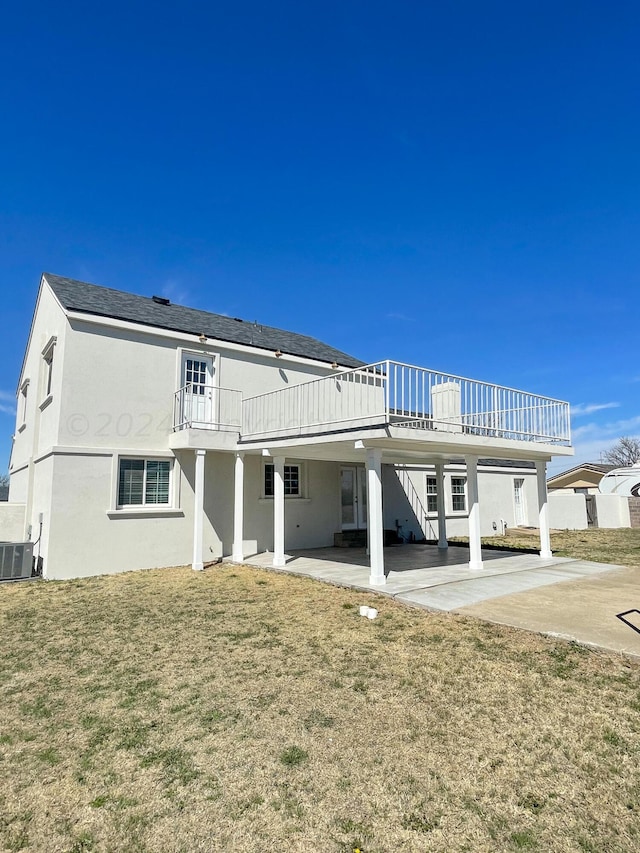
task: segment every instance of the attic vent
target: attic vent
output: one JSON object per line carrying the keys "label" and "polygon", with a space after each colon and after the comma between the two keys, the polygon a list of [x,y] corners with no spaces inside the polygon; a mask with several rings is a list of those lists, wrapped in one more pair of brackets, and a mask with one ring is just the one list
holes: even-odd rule
{"label": "attic vent", "polygon": [[233,317],[234,321],[238,322],[242,322],[244,321],[240,318],[236,318],[238,317],[234,318]]}
{"label": "attic vent", "polygon": [[152,298],[153,301],[158,304],[167,306],[170,305],[170,300],[167,298],[155,295],[153,295]]}

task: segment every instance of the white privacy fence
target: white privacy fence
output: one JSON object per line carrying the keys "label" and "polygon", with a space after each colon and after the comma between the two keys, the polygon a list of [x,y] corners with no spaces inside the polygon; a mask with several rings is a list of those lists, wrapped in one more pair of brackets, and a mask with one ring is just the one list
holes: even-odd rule
{"label": "white privacy fence", "polygon": [[391,361],[384,361],[248,398],[242,402],[242,433],[244,437],[301,435],[374,425],[393,425],[416,429],[463,433],[473,435],[566,445],[570,444],[569,407],[567,403],[517,390]]}
{"label": "white privacy fence", "polygon": [[216,430],[233,430],[240,431],[242,418],[242,392],[232,389],[227,389],[214,386],[194,383],[187,383],[174,394],[174,411],[173,422],[174,430],[193,427]]}

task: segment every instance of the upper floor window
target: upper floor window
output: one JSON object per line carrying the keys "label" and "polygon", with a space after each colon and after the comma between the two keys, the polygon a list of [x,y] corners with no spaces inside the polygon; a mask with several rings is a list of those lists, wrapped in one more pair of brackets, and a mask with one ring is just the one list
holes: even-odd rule
{"label": "upper floor window", "polygon": [[27,402],[29,383],[29,379],[27,379],[21,384],[18,405],[18,426],[20,430],[26,425],[27,411]]}
{"label": "upper floor window", "polygon": [[43,389],[43,397],[44,401],[48,400],[52,394],[52,387],[54,352],[57,339],[54,335],[49,341],[42,352],[44,366]]}
{"label": "upper floor window", "polygon": [[451,484],[452,506],[452,512],[466,512],[466,477],[451,477]]}
{"label": "upper floor window", "polygon": [[[299,464],[284,465],[284,491],[285,497],[301,497],[301,469]],[[265,497],[274,497],[274,464],[265,464],[264,469],[264,493]]]}

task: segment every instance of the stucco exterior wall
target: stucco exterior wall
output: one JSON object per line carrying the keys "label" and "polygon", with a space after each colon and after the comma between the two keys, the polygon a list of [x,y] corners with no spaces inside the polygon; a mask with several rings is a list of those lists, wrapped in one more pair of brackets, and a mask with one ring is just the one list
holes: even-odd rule
{"label": "stucco exterior wall", "polygon": [[299,363],[285,357],[279,359],[259,352],[244,353],[211,341],[203,345],[196,342],[165,337],[150,330],[116,329],[72,318],[67,337],[64,367],[65,379],[60,416],[60,444],[70,446],[157,449],[166,449],[173,424],[173,395],[182,383],[181,370],[183,353],[214,357],[214,385],[242,391],[245,397],[283,388],[332,372],[329,367]]}
{"label": "stucco exterior wall", "polygon": [[[333,544],[334,533],[340,529],[339,504],[339,463],[309,460],[287,459],[287,463],[300,463],[303,482],[303,498],[285,497],[285,547],[290,550],[302,548],[327,547]],[[273,550],[274,545],[273,528],[273,499],[263,497],[263,465],[271,460],[256,456],[246,456],[245,461],[245,538],[257,539],[257,551]]]}
{"label": "stucco exterior wall", "polygon": [[[478,470],[478,482],[481,534],[488,537],[502,531],[501,520],[505,521],[508,527],[515,527],[514,478],[524,479],[524,513],[527,526],[538,526],[536,473],[534,469],[521,468],[498,469],[481,465]],[[437,513],[426,513],[426,476],[435,476],[435,469],[428,467],[404,469],[411,485],[405,492],[401,481],[402,469],[396,469],[392,466],[383,466],[383,491],[385,528],[393,530],[399,522],[401,535],[404,539],[410,532],[418,539],[424,535],[427,539],[438,539]],[[468,512],[454,512],[452,508],[451,477],[466,477],[465,466],[449,465],[445,467],[445,500],[447,532],[448,536],[468,536]]]}
{"label": "stucco exterior wall", "polygon": [[[43,511],[42,547],[38,550],[44,556],[44,575],[51,580],[140,569],[190,564],[192,557],[195,463],[195,453],[178,450],[173,468],[173,491],[176,505],[168,510],[118,511],[115,507],[115,469],[118,453],[64,453],[50,456],[41,469],[54,485],[53,495],[43,495],[43,506],[49,503],[55,507],[54,513],[34,505],[34,514]],[[285,505],[286,548],[330,546],[339,524],[339,465],[332,463],[304,461],[303,466],[304,498],[287,498]],[[205,563],[231,554],[233,537],[233,454],[208,452],[205,461],[205,482],[203,552]],[[254,542],[256,551],[273,550],[273,499],[263,496],[263,459],[258,455],[245,457],[245,539]]]}
{"label": "stucco exterior wall", "polygon": [[[102,455],[68,454],[51,457],[54,462],[54,486],[53,501],[55,512],[45,519],[44,538],[49,543],[44,555],[44,577],[57,579],[111,573],[136,569],[180,565],[189,561],[192,538],[192,495],[185,485],[186,478],[179,464],[174,465],[174,475],[177,479],[176,489],[180,497],[180,508],[174,513],[123,513],[119,515],[112,512],[114,480],[114,456],[106,452]],[[214,544],[208,529],[207,546]]]}
{"label": "stucco exterior wall", "polygon": [[630,517],[628,500],[625,496],[601,494],[597,494],[595,498],[598,528],[617,528],[630,527]]}
{"label": "stucco exterior wall", "polygon": [[11,503],[3,501],[0,504],[0,542],[18,542],[24,540],[25,513],[26,509],[24,504]]}
{"label": "stucco exterior wall", "polygon": [[551,493],[549,497],[549,522],[551,528],[560,529],[586,529],[588,525],[585,496],[580,494]]}
{"label": "stucco exterior wall", "polygon": [[[15,436],[11,456],[11,472],[18,472],[23,469],[46,448],[58,443],[58,428],[63,385],[63,371],[67,326],[66,317],[47,284],[41,288],[31,330],[30,339],[18,387]],[[43,357],[43,350],[54,336],[56,340],[53,352],[51,395],[46,394],[46,367]],[[22,415],[22,404],[20,389],[28,380],[28,386],[24,419]],[[10,493],[11,500],[21,500],[18,496]],[[15,489],[12,476],[11,490]]]}

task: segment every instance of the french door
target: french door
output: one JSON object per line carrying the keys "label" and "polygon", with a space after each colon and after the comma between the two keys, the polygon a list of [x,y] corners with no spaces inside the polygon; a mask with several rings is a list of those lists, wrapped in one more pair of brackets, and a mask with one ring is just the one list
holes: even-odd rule
{"label": "french door", "polygon": [[343,530],[366,529],[367,525],[367,505],[366,472],[365,468],[357,466],[342,466],[340,473],[341,503],[341,526]]}
{"label": "french door", "polygon": [[210,428],[215,427],[214,366],[212,357],[184,353],[182,363],[182,385],[184,389],[183,404],[183,421],[194,427]]}

